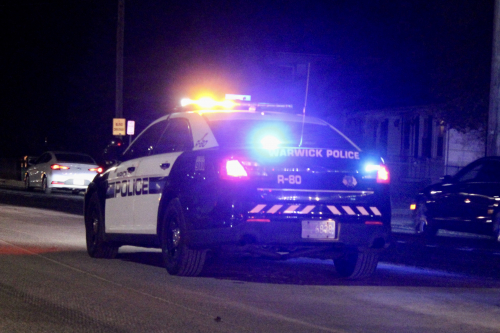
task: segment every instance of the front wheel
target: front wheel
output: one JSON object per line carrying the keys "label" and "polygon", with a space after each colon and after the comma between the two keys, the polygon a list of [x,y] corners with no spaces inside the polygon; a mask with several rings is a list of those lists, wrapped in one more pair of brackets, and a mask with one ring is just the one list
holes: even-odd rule
{"label": "front wheel", "polygon": [[500,243],[500,211],[496,213],[493,220],[493,238],[499,245]]}
{"label": "front wheel", "polygon": [[115,257],[118,247],[104,240],[104,219],[101,207],[97,193],[94,193],[91,197],[85,213],[85,219],[86,239],[87,251],[90,256],[94,258],[102,258],[111,259]]}
{"label": "front wheel", "polygon": [[186,223],[181,205],[178,199],[174,199],[168,204],[162,226],[161,237],[162,255],[165,266],[169,274],[181,276],[196,276],[200,274],[203,268],[205,261],[207,250],[191,249],[186,243]]}
{"label": "front wheel", "polygon": [[351,279],[363,279],[372,276],[375,271],[378,264],[379,258],[379,252],[371,250],[360,251],[358,249],[357,251],[347,252],[341,257],[334,260],[334,264],[337,271],[341,276]]}
{"label": "front wheel", "polygon": [[422,200],[417,204],[417,208],[414,217],[414,221],[415,229],[416,233],[424,237],[429,238],[433,237],[438,233],[438,229],[433,223],[432,219],[429,217],[428,210],[426,203]]}
{"label": "front wheel", "polygon": [[30,182],[30,178],[29,174],[26,174],[24,181],[24,184],[25,190],[29,191],[33,190],[33,187],[31,187]]}

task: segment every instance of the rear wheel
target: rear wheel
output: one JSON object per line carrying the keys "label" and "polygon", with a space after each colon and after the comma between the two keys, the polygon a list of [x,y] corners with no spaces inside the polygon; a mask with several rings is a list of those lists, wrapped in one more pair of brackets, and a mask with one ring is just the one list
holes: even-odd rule
{"label": "rear wheel", "polygon": [[367,278],[373,275],[375,271],[378,264],[379,258],[379,252],[371,250],[366,250],[364,251],[357,251],[347,252],[341,257],[334,260],[334,264],[337,271],[341,276],[351,279],[360,279]]}
{"label": "rear wheel", "polygon": [[26,174],[25,178],[24,183],[25,190],[29,191],[33,190],[33,187],[30,186],[30,179],[29,174]]}
{"label": "rear wheel", "polygon": [[426,203],[422,200],[417,204],[417,208],[414,217],[414,221],[415,229],[416,233],[424,237],[430,238],[435,236],[438,232],[438,228],[434,225],[432,220],[428,214],[428,209]]}
{"label": "rear wheel", "polygon": [[45,175],[42,179],[42,191],[47,194],[50,194],[52,189],[48,187],[48,183],[47,178]]}
{"label": "rear wheel", "polygon": [[111,259],[115,257],[118,247],[104,240],[104,218],[97,193],[94,193],[91,197],[87,208],[85,214],[86,242],[88,254],[94,258],[102,258]]}
{"label": "rear wheel", "polygon": [[161,237],[162,253],[164,263],[167,270],[171,275],[188,276],[196,276],[201,273],[205,260],[207,250],[202,250],[189,248],[186,242],[186,222],[182,210],[181,205],[178,199],[173,199],[168,205],[162,227]]}

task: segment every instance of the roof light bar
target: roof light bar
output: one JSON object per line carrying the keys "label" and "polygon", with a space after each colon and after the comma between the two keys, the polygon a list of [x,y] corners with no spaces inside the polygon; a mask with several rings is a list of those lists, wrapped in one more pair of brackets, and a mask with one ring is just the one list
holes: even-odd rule
{"label": "roof light bar", "polygon": [[216,101],[211,98],[206,97],[198,100],[193,100],[186,98],[182,99],[181,102],[181,106],[184,107],[190,105],[194,105],[202,108],[211,109],[218,107],[220,107],[228,109],[238,105],[240,105],[232,100]]}
{"label": "roof light bar", "polygon": [[241,101],[230,100],[228,99],[221,101],[217,101],[213,99],[208,97],[204,97],[197,100],[194,100],[187,98],[182,99],[180,103],[182,107],[186,107],[191,105],[203,109],[221,109],[219,108],[228,109],[232,109],[238,107],[247,108],[251,111],[255,111],[259,108],[285,108],[292,109],[293,105],[289,104],[269,103],[252,103]]}

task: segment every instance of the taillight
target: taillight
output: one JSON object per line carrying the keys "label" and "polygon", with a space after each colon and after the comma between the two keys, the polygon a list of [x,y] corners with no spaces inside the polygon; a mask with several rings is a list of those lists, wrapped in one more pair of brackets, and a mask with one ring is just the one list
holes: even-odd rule
{"label": "taillight", "polygon": [[70,169],[69,167],[57,164],[53,164],[52,166],[51,164],[51,169],[54,170],[66,170]]}
{"label": "taillight", "polygon": [[230,179],[239,178],[241,179],[248,178],[248,174],[247,172],[240,161],[235,159],[227,159],[225,160],[224,160],[221,166],[221,177],[223,178]]}
{"label": "taillight", "polygon": [[386,183],[386,184],[390,183],[390,175],[389,171],[385,165],[380,165],[377,171],[377,183]]}
{"label": "taillight", "polygon": [[102,167],[99,167],[95,168],[90,168],[89,171],[96,172],[99,174],[103,172],[104,171]]}

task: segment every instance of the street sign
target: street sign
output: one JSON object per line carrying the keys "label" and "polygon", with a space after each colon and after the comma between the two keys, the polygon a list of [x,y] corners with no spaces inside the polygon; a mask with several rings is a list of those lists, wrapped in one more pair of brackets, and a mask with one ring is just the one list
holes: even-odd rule
{"label": "street sign", "polygon": [[122,118],[113,118],[113,135],[117,136],[126,135],[126,119]]}
{"label": "street sign", "polygon": [[135,133],[135,121],[131,120],[128,120],[127,123],[127,135],[134,135]]}

